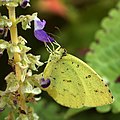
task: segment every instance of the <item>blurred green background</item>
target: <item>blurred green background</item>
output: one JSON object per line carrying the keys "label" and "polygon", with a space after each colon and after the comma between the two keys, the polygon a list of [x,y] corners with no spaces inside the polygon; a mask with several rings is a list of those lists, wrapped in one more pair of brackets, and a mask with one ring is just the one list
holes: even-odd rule
{"label": "blurred green background", "polygon": [[[42,91],[40,103],[34,105],[35,110],[40,117],[40,120],[66,120],[64,119],[73,120],[89,120],[87,119],[96,120],[119,120],[120,118],[120,76],[120,52],[119,48],[120,42],[120,19],[119,0],[31,0],[31,6],[26,9],[21,9],[19,6],[16,10],[18,16],[22,14],[31,14],[34,12],[38,12],[39,19],[45,19],[47,22],[45,29],[62,47],[66,48],[68,52],[80,58],[85,61],[90,65],[108,82],[111,89],[115,98],[115,104],[96,108],[69,109],[58,104],[50,97],[49,97],[47,93],[43,92]],[[33,33],[33,23],[32,28],[26,31],[22,30],[20,25],[18,25],[19,35],[21,35],[29,42],[26,44],[32,48],[31,52],[36,55],[39,54],[41,55],[41,61],[47,61],[49,53],[45,50],[44,44],[37,40],[32,33]],[[6,51],[0,58],[0,90],[4,90],[6,85],[4,79],[4,78],[12,69],[8,64]],[[8,110],[6,109],[5,111],[0,113],[0,120],[3,120],[4,116],[6,115]],[[6,8],[2,7],[1,6],[0,11],[2,14],[7,14]],[[44,66],[39,69],[39,73],[43,71]],[[8,38],[5,39],[8,40]]]}

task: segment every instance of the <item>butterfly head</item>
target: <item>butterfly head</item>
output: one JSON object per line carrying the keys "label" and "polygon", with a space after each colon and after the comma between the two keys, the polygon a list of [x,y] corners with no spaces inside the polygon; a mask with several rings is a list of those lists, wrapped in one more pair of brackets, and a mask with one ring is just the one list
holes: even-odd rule
{"label": "butterfly head", "polygon": [[62,57],[67,55],[67,50],[65,48],[59,47],[53,52],[56,54],[58,54]]}
{"label": "butterfly head", "polygon": [[51,53],[48,61],[57,61],[61,59],[63,59],[61,58],[67,55],[67,53],[66,49],[60,47],[59,46],[56,50]]}

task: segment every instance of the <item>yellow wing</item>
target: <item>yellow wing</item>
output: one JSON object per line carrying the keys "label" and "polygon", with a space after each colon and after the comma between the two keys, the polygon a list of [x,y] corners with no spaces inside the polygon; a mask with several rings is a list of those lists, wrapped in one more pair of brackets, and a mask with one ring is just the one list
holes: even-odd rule
{"label": "yellow wing", "polygon": [[67,55],[56,61],[50,61],[47,65],[43,73],[43,76],[46,80],[48,77],[51,81],[51,83],[49,87],[45,89],[48,93],[55,101],[64,106],[70,107],[73,108],[79,108],[83,106],[87,106],[92,107],[100,106],[112,103],[113,101],[113,97],[107,85],[105,85],[101,77],[92,69],[85,63],[79,59],[69,54],[67,54]]}

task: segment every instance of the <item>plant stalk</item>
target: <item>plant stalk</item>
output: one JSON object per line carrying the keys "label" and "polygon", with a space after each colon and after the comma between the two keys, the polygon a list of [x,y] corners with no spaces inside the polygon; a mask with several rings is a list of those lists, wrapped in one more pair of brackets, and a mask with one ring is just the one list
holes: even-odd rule
{"label": "plant stalk", "polygon": [[[17,45],[19,41],[18,39],[17,26],[15,22],[16,22],[15,9],[15,7],[8,7],[9,17],[9,18],[12,22],[12,27],[11,25],[10,30],[11,40],[13,44]],[[14,53],[14,58],[15,68],[16,76],[17,80],[21,80],[21,69],[20,68],[16,63],[21,61],[21,58],[19,53]]]}
{"label": "plant stalk", "polygon": [[[14,53],[14,58],[15,68],[16,78],[19,82],[20,87],[19,87],[18,91],[20,95],[19,102],[18,103],[22,110],[27,111],[27,108],[25,102],[25,97],[23,92],[22,89],[21,74],[21,69],[17,63],[18,62],[22,61],[21,60],[20,54],[18,53]],[[11,40],[12,44],[17,45],[19,42],[18,38],[18,34],[16,22],[16,16],[15,7],[7,7],[9,16],[9,18],[12,22],[12,27],[11,25],[10,30]]]}

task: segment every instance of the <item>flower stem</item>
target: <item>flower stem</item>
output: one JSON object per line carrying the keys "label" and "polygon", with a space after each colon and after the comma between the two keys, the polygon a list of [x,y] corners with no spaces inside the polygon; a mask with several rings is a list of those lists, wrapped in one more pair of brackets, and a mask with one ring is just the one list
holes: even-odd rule
{"label": "flower stem", "polygon": [[[19,83],[20,86],[18,90],[18,91],[20,95],[19,101],[19,105],[21,108],[21,109],[26,111],[27,109],[25,102],[25,97],[23,92],[22,89],[21,74],[21,69],[17,63],[18,62],[22,61],[21,60],[20,54],[18,53],[14,53],[14,58],[15,68],[16,78],[19,82],[20,84]],[[18,37],[18,33],[17,29],[16,20],[15,7],[7,7],[9,16],[9,18],[12,22],[12,26],[10,28],[10,32],[12,44],[17,45],[19,42]]]}
{"label": "flower stem", "polygon": [[[10,30],[11,40],[13,44],[17,45],[19,41],[18,40],[17,26],[15,22],[16,22],[15,9],[15,7],[8,7],[9,17],[9,18],[12,22],[12,27],[11,25]],[[19,53],[14,53],[14,61],[15,65],[16,77],[18,80],[21,80],[21,69],[20,68],[16,63],[21,61],[21,59]]]}

